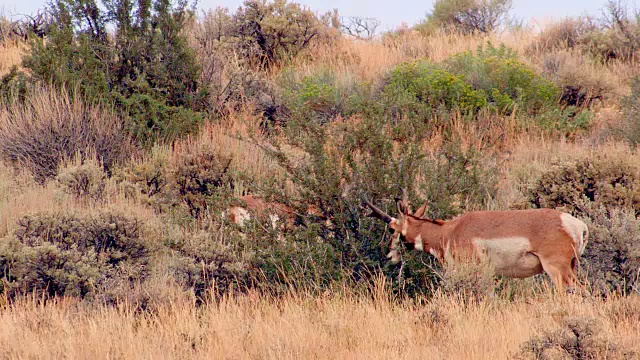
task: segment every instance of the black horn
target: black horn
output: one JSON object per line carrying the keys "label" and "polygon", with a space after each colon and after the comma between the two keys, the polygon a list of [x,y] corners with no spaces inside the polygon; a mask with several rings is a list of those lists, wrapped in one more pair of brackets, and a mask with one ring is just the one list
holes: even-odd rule
{"label": "black horn", "polygon": [[393,219],[393,218],[367,200],[364,200],[364,202],[372,211],[373,212],[367,216],[372,217],[374,217],[384,221],[385,223],[389,224]]}

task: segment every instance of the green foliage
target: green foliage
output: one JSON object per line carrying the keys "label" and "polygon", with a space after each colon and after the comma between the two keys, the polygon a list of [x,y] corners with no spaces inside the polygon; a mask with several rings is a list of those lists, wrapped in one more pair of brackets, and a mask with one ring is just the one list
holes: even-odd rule
{"label": "green foliage", "polygon": [[[127,130],[134,138],[143,143],[149,145],[155,139],[157,134],[160,138],[167,140],[175,139],[185,134],[195,133],[204,118],[202,114],[182,106],[171,106],[163,94],[154,95],[150,94],[151,88],[142,80],[137,80],[131,87],[132,93],[127,97],[121,95],[116,93],[112,96],[117,107],[124,109],[129,118],[127,125]],[[142,88],[137,87],[142,84]]]}
{"label": "green foliage", "polygon": [[269,293],[281,295],[292,288],[320,292],[341,283],[349,281],[348,275],[352,271],[342,267],[341,254],[330,244],[316,234],[322,230],[316,225],[308,223],[306,227],[297,228],[285,237],[286,241],[278,241],[277,235],[263,232],[252,240],[261,246],[254,246],[255,256],[255,265],[261,274],[256,278],[255,286]]}
{"label": "green foliage", "polygon": [[113,172],[113,178],[121,187],[127,196],[134,199],[137,199],[153,208],[156,212],[160,213],[167,212],[175,202],[174,195],[171,190],[172,186],[171,182],[169,164],[169,153],[168,149],[156,146],[146,156],[141,159],[133,160],[128,164],[115,168]]}
{"label": "green foliage", "polygon": [[[31,71],[33,79],[58,86],[78,86],[84,97],[107,102],[114,102],[122,113],[127,115],[127,125],[141,142],[149,143],[155,139],[172,139],[186,132],[194,130],[201,118],[197,112],[203,109],[205,95],[198,85],[199,69],[194,55],[188,46],[182,30],[190,14],[186,2],[180,2],[174,8],[168,0],[157,0],[139,3],[125,1],[112,3],[107,1],[54,0],[50,6],[54,21],[58,26],[50,31],[47,41],[33,40],[29,54],[24,58],[23,66]],[[108,28],[113,28],[115,36],[107,35]]]}
{"label": "green foliage", "polygon": [[[406,126],[416,131],[415,127],[422,127],[421,131],[432,129],[448,119],[452,111],[460,111],[466,119],[470,119],[482,109],[510,116],[516,110],[538,122],[536,115],[550,111],[545,117],[551,120],[549,124],[543,124],[546,128],[567,131],[585,128],[590,119],[590,113],[580,113],[572,108],[561,110],[557,108],[556,101],[561,93],[554,84],[535,73],[533,69],[518,60],[517,55],[505,46],[495,47],[489,44],[485,47],[480,47],[476,53],[466,52],[453,56],[439,66],[422,61],[399,64],[387,74],[380,97],[387,116],[394,120],[403,119]],[[559,122],[552,119],[558,114],[562,115]]]}
{"label": "green foliage", "polygon": [[539,127],[546,130],[554,131],[554,130],[564,134],[575,134],[575,133],[587,130],[594,117],[594,113],[588,110],[581,110],[574,106],[569,106],[565,108],[557,108],[546,111],[531,119]]}
{"label": "green foliage", "polygon": [[502,26],[507,19],[507,15],[511,8],[512,4],[512,0],[436,0],[432,11],[423,22],[416,26],[416,30],[427,33],[431,33],[439,29],[451,32],[466,34],[491,32]]}
{"label": "green foliage", "polygon": [[486,106],[486,99],[483,93],[474,90],[463,78],[425,62],[420,62],[400,64],[389,73],[386,80],[387,84],[383,90],[386,100],[392,111],[402,117],[421,117],[442,107],[446,110],[459,110],[465,113],[471,113]]}
{"label": "green foliage", "polygon": [[19,71],[17,66],[13,66],[8,73],[3,76],[0,80],[0,104],[10,104],[16,101],[20,102],[25,100],[29,91],[27,76],[23,72]]}
{"label": "green foliage", "polygon": [[472,150],[463,151],[457,146],[453,144],[448,144],[437,152],[435,158],[427,162],[424,167],[424,180],[420,184],[419,192],[427,205],[427,217],[438,219],[449,218],[460,214],[467,210],[484,204],[488,198],[495,197],[497,179],[495,174],[480,161],[480,155]]}
{"label": "green foliage", "polygon": [[18,221],[18,227],[13,236],[0,240],[0,265],[4,289],[10,297],[20,294],[34,292],[55,296],[67,295],[91,298],[100,295],[104,285],[111,281],[126,282],[140,281],[147,276],[146,266],[150,250],[142,237],[141,224],[138,220],[111,213],[102,213],[92,216],[84,216],[69,214],[53,214],[41,213],[26,216]]}
{"label": "green foliage", "polygon": [[[282,194],[279,199],[294,207],[298,204],[305,204],[295,211],[304,214],[311,204],[323,217],[303,217],[302,224],[286,239],[292,239],[302,252],[287,251],[284,263],[308,263],[307,256],[323,266],[312,267],[314,278],[321,279],[318,286],[329,286],[329,279],[348,281],[367,282],[382,271],[393,280],[395,290],[407,296],[428,292],[434,280],[432,269],[423,265],[431,261],[428,254],[413,253],[406,255],[404,265],[400,267],[388,265],[385,256],[389,248],[385,240],[386,224],[367,217],[361,207],[362,198],[372,199],[384,209],[391,209],[390,213],[395,214],[395,204],[389,199],[398,194],[399,187],[407,187],[413,200],[431,196],[432,213],[448,215],[475,206],[493,192],[495,185],[481,168],[475,154],[463,151],[455,144],[435,160],[426,158],[418,145],[427,134],[423,132],[405,132],[405,142],[398,146],[394,141],[397,133],[395,127],[404,127],[405,123],[392,124],[382,113],[383,109],[372,107],[367,114],[359,117],[357,121],[334,123],[330,126],[301,122],[306,126],[299,126],[294,122],[286,128],[288,141],[293,142],[305,152],[302,160],[294,159],[282,152],[275,152],[276,158],[290,171],[291,179],[298,190],[295,196]],[[285,279],[299,279],[294,267],[283,266]]]}
{"label": "green foliage", "polygon": [[283,89],[283,104],[287,108],[288,118],[293,118],[301,121],[322,124],[329,122],[340,116],[345,118],[360,111],[369,96],[369,89],[366,85],[357,83],[354,79],[339,80],[335,74],[328,71],[324,71],[298,79],[297,74],[292,70],[286,70],[280,79]]}
{"label": "green foliage", "polygon": [[488,105],[503,113],[509,114],[517,108],[530,114],[536,114],[548,107],[552,107],[560,94],[559,89],[550,82],[539,75],[531,68],[519,60],[516,53],[502,45],[498,47],[494,47],[489,43],[486,48],[480,47],[475,54],[467,52],[456,55],[446,61],[446,69],[459,76],[475,90],[484,94]]}

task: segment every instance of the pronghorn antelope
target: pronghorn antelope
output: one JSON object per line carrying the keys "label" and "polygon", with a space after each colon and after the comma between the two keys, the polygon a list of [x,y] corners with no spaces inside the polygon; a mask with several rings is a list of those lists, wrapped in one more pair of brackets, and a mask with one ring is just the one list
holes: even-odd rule
{"label": "pronghorn antelope", "polygon": [[[223,213],[224,218],[228,216],[230,221],[241,227],[252,218],[263,220],[269,220],[273,229],[277,230],[280,224],[283,229],[292,229],[298,220],[303,216],[297,213],[288,206],[280,203],[268,202],[261,198],[253,195],[245,195],[239,198],[246,206],[233,206]],[[327,220],[315,206],[312,205],[308,207],[307,216],[313,216],[320,219]]]}
{"label": "pronghorn antelope", "polygon": [[401,237],[410,248],[431,253],[440,261],[469,257],[477,259],[488,259],[496,274],[516,278],[523,278],[546,272],[550,277],[558,289],[572,286],[576,280],[575,269],[587,243],[588,229],[585,223],[569,214],[552,209],[540,209],[501,211],[476,211],[467,213],[449,221],[433,220],[424,218],[425,204],[413,214],[409,213],[408,205],[406,200],[397,200],[398,218],[391,217],[368,201],[364,201],[372,211],[371,216],[385,221],[394,232],[387,257],[395,264],[401,260],[397,249]]}
{"label": "pronghorn antelope", "polygon": [[278,222],[283,221],[285,227],[292,227],[295,222],[295,214],[288,206],[281,204],[267,202],[260,198],[253,195],[245,195],[239,198],[247,206],[235,206],[230,208],[225,212],[224,217],[228,216],[230,221],[241,227],[252,218],[264,220],[269,220],[274,230],[278,228]]}

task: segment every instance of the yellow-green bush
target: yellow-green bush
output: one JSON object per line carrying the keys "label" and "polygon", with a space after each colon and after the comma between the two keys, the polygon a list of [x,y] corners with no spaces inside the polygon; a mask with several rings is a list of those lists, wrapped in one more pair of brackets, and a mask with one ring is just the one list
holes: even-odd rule
{"label": "yellow-green bush", "polygon": [[485,94],[477,91],[464,81],[463,77],[455,75],[428,63],[422,61],[411,63],[403,63],[394,68],[387,77],[384,91],[390,106],[409,116],[414,116],[421,113],[428,113],[443,107],[447,110],[459,110],[465,113],[473,112],[487,105]]}
{"label": "yellow-green bush", "polygon": [[520,60],[515,52],[503,45],[495,47],[489,43],[484,47],[480,47],[475,54],[467,52],[456,55],[445,62],[445,69],[459,76],[475,90],[481,92],[486,98],[486,103],[500,112],[510,114],[516,106],[522,111],[535,115],[548,108],[555,106],[555,102],[560,95],[560,91],[555,85],[538,74],[529,66]]}

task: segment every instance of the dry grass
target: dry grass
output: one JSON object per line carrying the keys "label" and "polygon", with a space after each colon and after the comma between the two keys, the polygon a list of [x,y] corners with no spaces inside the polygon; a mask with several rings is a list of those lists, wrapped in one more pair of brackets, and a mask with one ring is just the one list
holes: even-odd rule
{"label": "dry grass", "polygon": [[0,44],[0,77],[4,76],[12,67],[21,64],[21,58],[24,52],[26,45],[22,43],[18,43],[8,42],[10,43]]}
{"label": "dry grass", "polygon": [[[126,196],[123,190],[112,181],[108,181],[103,199],[96,201],[87,201],[87,199],[78,199],[72,194],[66,193],[59,183],[52,181],[44,185],[37,184],[30,175],[24,172],[15,174],[15,170],[0,162],[0,239],[9,234],[15,229],[16,221],[26,215],[42,212],[61,213],[75,212],[86,214],[107,211],[134,216],[139,219],[144,220],[147,231],[156,233],[162,230],[162,220],[158,218],[152,209]],[[76,166],[74,162],[68,162],[65,166]]]}
{"label": "dry grass", "polygon": [[497,33],[481,36],[474,36],[440,33],[433,36],[425,37],[414,31],[408,31],[386,39],[366,42],[343,39],[339,42],[330,46],[319,46],[311,50],[311,54],[296,59],[293,64],[297,72],[303,75],[311,74],[320,69],[328,69],[337,73],[354,74],[363,81],[373,81],[380,78],[388,69],[399,63],[421,58],[436,62],[440,62],[455,54],[467,51],[475,52],[478,48],[490,42],[495,45],[504,44],[508,47],[521,53],[535,40],[534,36],[531,32]]}
{"label": "dry grass", "polygon": [[0,312],[0,358],[121,358],[134,359],[139,358],[312,359],[336,358],[347,359],[421,359],[426,357],[434,359],[507,359],[518,353],[523,343],[545,332],[557,331],[566,318],[573,317],[596,320],[600,325],[596,335],[622,349],[640,353],[637,335],[640,331],[640,297],[605,300],[590,300],[576,296],[556,297],[547,293],[526,302],[505,302],[497,298],[469,304],[459,297],[439,296],[424,304],[390,301],[382,295],[367,298],[350,295],[329,295],[315,298],[304,295],[291,295],[284,299],[275,299],[253,294],[241,297],[228,297],[197,309],[187,298],[177,298],[161,307],[153,314],[136,314],[125,306],[88,308],[71,299],[51,301],[44,305],[34,300],[24,300],[11,305],[5,305]]}
{"label": "dry grass", "polygon": [[549,139],[542,136],[529,136],[521,134],[508,153],[506,160],[503,165],[504,173],[496,207],[506,209],[509,205],[520,204],[525,198],[525,194],[535,183],[543,173],[556,166],[589,158],[598,157],[615,161],[620,160],[631,163],[640,164],[640,152],[631,148],[625,143],[610,140],[600,143],[594,143],[591,138],[587,138],[575,141],[571,141],[564,139]]}
{"label": "dry grass", "polygon": [[[182,152],[197,152],[207,149],[212,149],[224,157],[232,159],[231,170],[247,174],[252,181],[257,181],[271,179],[284,179],[285,172],[266,152],[261,146],[264,139],[260,132],[259,119],[255,116],[237,114],[229,117],[225,123],[221,124],[207,123],[196,136],[175,142],[170,161],[175,162]],[[237,196],[243,195],[244,185],[239,181],[233,186]]]}

